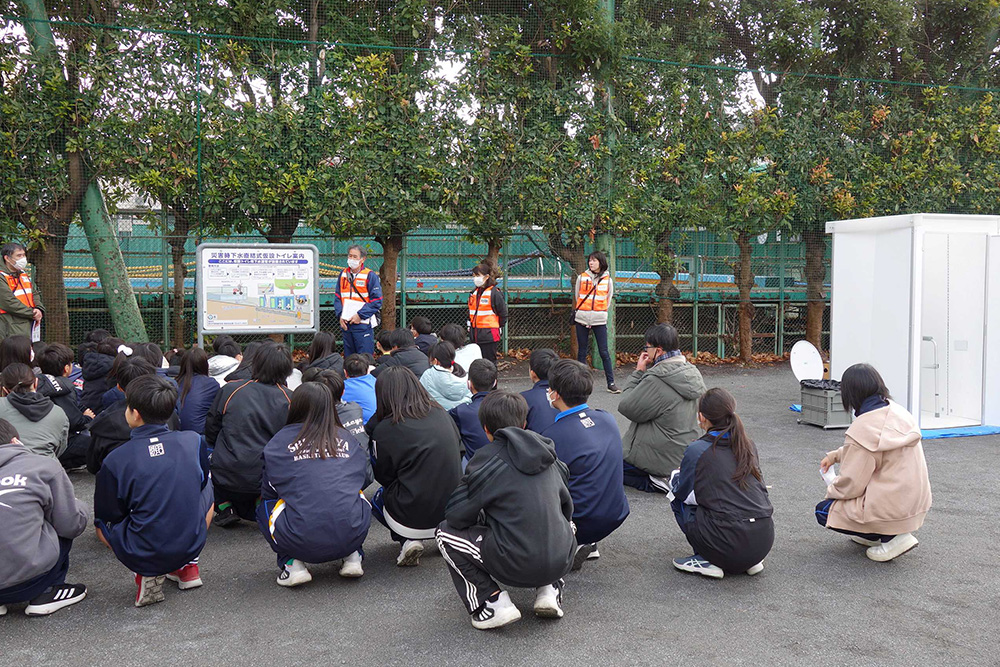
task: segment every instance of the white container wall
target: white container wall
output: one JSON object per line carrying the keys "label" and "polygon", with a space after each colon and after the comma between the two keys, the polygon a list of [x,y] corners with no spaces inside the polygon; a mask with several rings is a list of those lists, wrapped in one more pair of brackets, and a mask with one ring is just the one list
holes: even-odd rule
{"label": "white container wall", "polygon": [[919,214],[829,222],[825,230],[833,235],[831,322],[831,377],[839,380],[844,370],[855,363],[868,362],[880,371],[894,399],[913,413],[924,430],[1000,423],[1000,249],[1000,217],[935,214]]}

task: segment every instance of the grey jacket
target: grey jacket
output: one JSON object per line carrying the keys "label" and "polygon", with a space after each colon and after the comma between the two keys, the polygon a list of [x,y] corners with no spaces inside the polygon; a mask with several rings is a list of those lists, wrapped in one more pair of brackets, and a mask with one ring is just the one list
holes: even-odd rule
{"label": "grey jacket", "polygon": [[88,524],[88,515],[85,505],[74,496],[74,489],[62,466],[54,459],[33,454],[20,444],[0,444],[0,523],[3,527],[0,537],[0,589],[12,587],[42,575],[54,567],[59,557],[59,538],[74,539],[83,533]]}
{"label": "grey jacket", "polygon": [[[13,335],[23,335],[30,338],[33,319],[33,308],[24,305],[13,293],[5,278],[8,275],[17,275],[0,272],[0,307],[5,313],[0,314],[0,339]],[[34,284],[32,282],[32,294],[35,307],[44,312],[44,307]]]}
{"label": "grey jacket", "polygon": [[623,455],[626,462],[654,476],[666,477],[679,467],[687,445],[702,435],[697,423],[697,401],[707,389],[699,370],[680,356],[659,362],[647,370],[633,372],[624,388],[618,411],[631,421],[623,440]]}
{"label": "grey jacket", "polygon": [[22,394],[12,394],[0,399],[0,418],[7,420],[17,430],[20,440],[30,452],[56,459],[65,451],[68,442],[69,420],[65,412],[53,403],[50,398],[37,392],[31,392]]}
{"label": "grey jacket", "polygon": [[420,376],[420,383],[428,392],[433,399],[447,411],[459,405],[471,402],[472,395],[468,387],[468,377],[457,377],[451,370],[438,366],[432,366]]}

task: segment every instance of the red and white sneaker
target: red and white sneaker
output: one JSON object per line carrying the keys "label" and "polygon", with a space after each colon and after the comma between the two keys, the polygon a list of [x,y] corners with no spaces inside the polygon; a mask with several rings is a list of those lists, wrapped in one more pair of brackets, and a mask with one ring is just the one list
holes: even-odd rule
{"label": "red and white sneaker", "polygon": [[135,601],[135,607],[141,607],[164,601],[164,595],[162,590],[165,579],[165,575],[155,576],[143,576],[136,573],[135,580],[137,587],[137,593]]}
{"label": "red and white sneaker", "polygon": [[200,575],[199,567],[197,563],[190,563],[182,568],[166,575],[166,579],[177,583],[179,590],[185,590],[199,587],[203,585]]}

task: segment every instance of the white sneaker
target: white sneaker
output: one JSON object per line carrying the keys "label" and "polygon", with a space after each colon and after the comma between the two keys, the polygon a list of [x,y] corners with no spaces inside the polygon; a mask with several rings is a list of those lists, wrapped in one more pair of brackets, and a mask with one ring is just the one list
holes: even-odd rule
{"label": "white sneaker", "polygon": [[310,582],[312,578],[311,574],[304,563],[294,558],[290,563],[286,563],[276,580],[278,585],[285,587],[293,587]]}
{"label": "white sneaker", "polygon": [[0,616],[2,616],[6,615],[8,610],[6,606],[4,605],[0,605]]}
{"label": "white sneaker", "polygon": [[597,543],[594,543],[592,552],[587,556],[587,560],[595,560],[600,558],[600,554],[598,550],[598,546]]}
{"label": "white sneaker", "polygon": [[895,536],[888,542],[884,542],[868,548],[866,554],[869,559],[880,562],[887,562],[901,555],[914,548],[918,545],[918,540],[910,533],[906,533]]}
{"label": "white sneaker", "polygon": [[363,576],[362,557],[357,550],[345,558],[339,571],[339,576],[347,578],[357,578]]}
{"label": "white sneaker", "polygon": [[763,560],[761,562],[753,566],[746,571],[746,574],[752,576],[756,575],[763,571],[764,567]]}
{"label": "white sneaker", "polygon": [[517,621],[521,619],[521,613],[510,599],[507,591],[502,591],[496,601],[487,601],[482,608],[471,616],[472,625],[477,629],[484,630],[501,627]]}
{"label": "white sneaker", "polygon": [[86,586],[79,584],[62,584],[51,588],[47,591],[32,599],[24,610],[27,616],[42,616],[51,614],[65,607],[78,603],[86,597],[87,591]]}
{"label": "white sneaker", "polygon": [[561,581],[554,584],[536,588],[536,596],[533,607],[535,615],[541,618],[562,618],[564,613],[561,607],[561,597],[562,583]]}
{"label": "white sneaker", "polygon": [[722,579],[725,571],[696,554],[689,557],[676,558],[672,561],[675,568],[682,571],[700,574],[704,576]]}
{"label": "white sneaker", "polygon": [[869,547],[879,546],[882,542],[878,540],[869,540],[859,536],[855,536],[851,535],[850,539],[857,544]]}
{"label": "white sneaker", "polygon": [[406,540],[403,544],[399,555],[397,558],[397,566],[405,567],[406,566],[415,566],[419,564],[419,560],[424,550],[423,542],[418,540]]}

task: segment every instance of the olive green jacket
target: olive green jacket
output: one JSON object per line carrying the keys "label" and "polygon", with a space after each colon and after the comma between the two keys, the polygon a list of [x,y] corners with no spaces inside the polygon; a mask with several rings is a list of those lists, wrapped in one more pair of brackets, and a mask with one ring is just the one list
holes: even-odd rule
{"label": "olive green jacket", "polygon": [[[30,337],[33,318],[33,309],[23,304],[13,293],[6,279],[9,274],[5,272],[0,272],[0,301],[0,310],[7,311],[0,314],[0,339],[13,335],[24,335]],[[45,312],[34,281],[32,281],[32,287],[35,307]]]}

